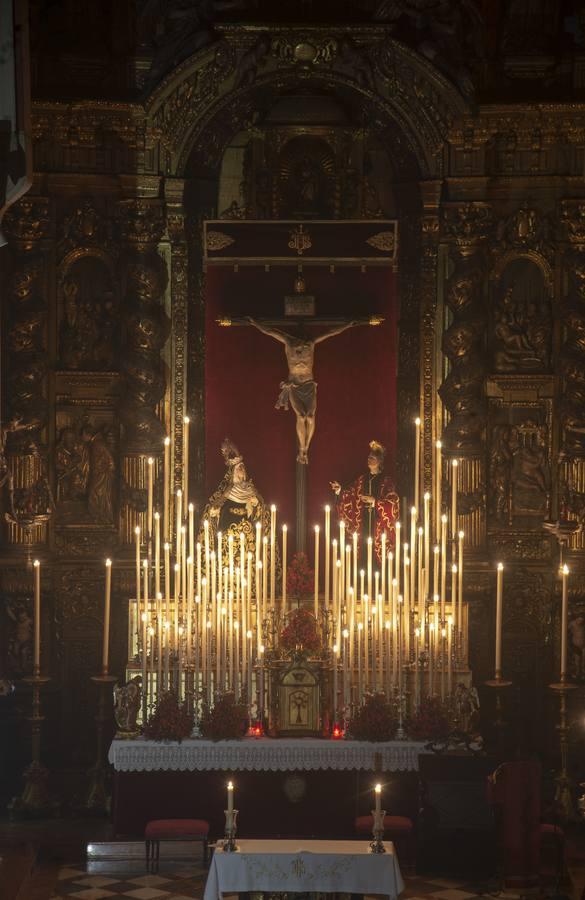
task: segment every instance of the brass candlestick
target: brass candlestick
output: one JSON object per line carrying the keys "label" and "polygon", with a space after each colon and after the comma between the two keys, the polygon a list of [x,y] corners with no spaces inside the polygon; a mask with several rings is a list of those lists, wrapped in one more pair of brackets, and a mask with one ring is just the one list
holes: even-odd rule
{"label": "brass candlestick", "polygon": [[106,814],[110,812],[111,798],[107,785],[108,766],[106,758],[105,735],[105,727],[108,720],[112,718],[111,697],[111,687],[118,680],[105,672],[100,675],[92,676],[91,680],[98,686],[98,702],[97,713],[95,717],[96,729],[96,751],[95,764],[89,772],[89,783],[83,807],[86,811],[101,814]]}
{"label": "brass candlestick", "polygon": [[503,715],[502,692],[512,685],[512,681],[503,678],[501,671],[496,671],[494,679],[490,679],[484,682],[486,686],[495,691],[495,713],[493,722],[496,738],[495,744],[499,750],[503,750],[503,737],[505,725],[505,720]]}
{"label": "brass candlestick", "polygon": [[9,807],[11,814],[26,817],[42,817],[56,812],[58,805],[50,796],[47,783],[49,771],[41,762],[41,743],[42,723],[45,717],[40,713],[40,689],[51,680],[49,676],[43,676],[36,668],[33,675],[24,678],[23,682],[32,686],[32,712],[28,720],[31,724],[31,762],[23,773],[25,783],[22,794],[11,801]]}
{"label": "brass candlestick", "polygon": [[575,817],[573,798],[573,786],[568,773],[568,731],[566,702],[568,693],[576,688],[576,685],[568,681],[563,674],[560,681],[549,685],[550,689],[556,692],[559,698],[559,723],[558,728],[560,752],[560,768],[555,778],[555,803],[562,821],[567,822]]}

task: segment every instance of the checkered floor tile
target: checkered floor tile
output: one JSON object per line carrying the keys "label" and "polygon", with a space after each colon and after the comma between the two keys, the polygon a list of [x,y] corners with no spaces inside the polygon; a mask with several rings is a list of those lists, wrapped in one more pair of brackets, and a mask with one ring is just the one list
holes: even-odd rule
{"label": "checkered floor tile", "polygon": [[[94,869],[89,871],[78,865],[69,865],[61,867],[52,900],[107,900],[107,898],[124,897],[136,900],[202,900],[207,873],[202,866],[195,864],[190,868],[183,863],[162,863],[158,874],[148,874],[137,869],[136,862],[122,863],[118,861],[108,869],[105,861],[100,863],[98,874]],[[400,900],[479,900],[499,893],[497,883],[470,884],[469,879],[465,882],[430,876],[405,877],[405,891]]]}

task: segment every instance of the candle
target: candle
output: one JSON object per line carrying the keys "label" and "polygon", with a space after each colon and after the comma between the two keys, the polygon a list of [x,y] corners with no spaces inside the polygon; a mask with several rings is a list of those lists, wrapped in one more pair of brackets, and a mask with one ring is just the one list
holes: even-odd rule
{"label": "candle", "polygon": [[414,476],[414,505],[418,511],[419,505],[420,477],[420,447],[421,425],[421,420],[418,416],[415,420],[415,453]]}
{"label": "candle", "polygon": [[414,699],[415,709],[418,709],[420,704],[419,666],[420,656],[420,630],[417,626],[415,630],[415,638],[414,642],[415,646],[415,658],[414,681]]}
{"label": "candle", "polygon": [[398,595],[400,592],[400,578],[401,556],[401,523],[396,521],[395,528],[395,549],[396,553],[395,568],[397,584],[396,589]]}
{"label": "candle", "polygon": [[194,504],[189,502],[188,509],[188,532],[189,536],[188,555],[195,561],[195,550],[194,527]]}
{"label": "candle", "polygon": [[381,537],[381,584],[382,602],[385,603],[386,599],[386,551],[386,531],[384,530]]}
{"label": "candle", "polygon": [[315,525],[314,531],[315,533],[314,569],[314,614],[316,620],[318,618],[319,604],[319,542],[320,532],[319,525]]}
{"label": "candle", "polygon": [[448,696],[451,696],[452,692],[452,668],[453,664],[452,655],[452,646],[453,624],[452,617],[448,617],[447,644],[448,674],[448,680],[447,684]]}
{"label": "candle", "polygon": [[497,580],[496,603],[496,632],[495,655],[495,676],[496,680],[501,678],[501,661],[502,639],[502,611],[503,589],[503,565],[500,561],[497,565]]}
{"label": "candle", "polygon": [[339,648],[337,644],[333,644],[333,649],[333,719],[334,724],[337,720],[337,715],[338,681],[338,658]]}
{"label": "candle", "polygon": [[155,536],[155,591],[157,595],[160,591],[160,519],[160,515],[157,510],[154,514]]}
{"label": "candle", "polygon": [[34,569],[34,660],[33,675],[40,675],[40,617],[41,613],[40,600],[40,562],[37,558],[33,563]]}
{"label": "candle", "polygon": [[441,606],[441,619],[443,623],[445,620],[446,585],[447,558],[446,545],[447,521],[447,516],[442,514],[441,519],[441,586],[440,590]]}
{"label": "candle", "polygon": [[149,540],[152,536],[153,526],[153,498],[154,476],[154,457],[149,457],[147,461],[147,532]]}
{"label": "candle", "polygon": [[325,579],[325,588],[324,592],[325,606],[326,610],[329,606],[330,594],[330,523],[330,509],[329,505],[325,505],[325,544],[324,548],[325,554],[325,569],[324,573]]}
{"label": "candle", "polygon": [[108,675],[109,649],[110,612],[111,590],[111,559],[107,558],[105,563],[106,567],[105,592],[103,631],[102,666],[102,674]]}
{"label": "candle", "polygon": [[170,506],[170,437],[166,436],[164,440],[164,454],[163,477],[163,536],[165,541],[170,540],[169,528]]}
{"label": "candle", "polygon": [[463,546],[464,532],[459,530],[458,535],[458,584],[457,593],[458,601],[457,624],[458,629],[463,638],[464,633],[463,612]]}
{"label": "candle", "polygon": [[233,821],[234,799],[234,787],[233,782],[229,781],[227,785],[227,818],[226,825],[229,831],[232,829]]}
{"label": "candle", "polygon": [[287,594],[287,526],[285,523],[282,527],[282,606],[283,614],[286,614]]}
{"label": "candle", "polygon": [[451,511],[451,532],[454,539],[457,532],[457,488],[458,466],[458,459],[452,459],[452,488]]}
{"label": "candle", "polygon": [[457,603],[457,565],[452,563],[451,572],[451,614],[452,620],[454,624],[456,623]]}
{"label": "candle", "polygon": [[359,555],[358,544],[358,533],[354,531],[353,536],[353,585],[354,595],[357,595],[357,588],[358,556]]}
{"label": "candle", "polygon": [[442,502],[442,444],[440,440],[437,440],[435,445],[436,453],[435,480],[435,541],[439,540],[441,528]]}
{"label": "candle", "polygon": [[561,682],[567,681],[567,639],[568,617],[568,582],[569,568],[565,563],[562,568],[562,599],[561,622],[561,647],[560,670],[560,678]]}
{"label": "candle", "polygon": [[183,472],[182,487],[186,502],[188,498],[189,472],[189,427],[190,421],[189,416],[185,415],[183,421]]}
{"label": "candle", "polygon": [[139,605],[141,594],[141,573],[140,550],[140,526],[135,526],[135,558],[136,580],[136,598]]}
{"label": "candle", "polygon": [[274,607],[275,601],[275,559],[276,529],[276,506],[271,504],[270,535],[270,598],[271,606]]}
{"label": "candle", "polygon": [[368,536],[367,543],[367,587],[368,595],[371,596],[372,594],[372,557],[373,545],[372,538]]}
{"label": "candle", "polygon": [[382,788],[380,783],[376,784],[374,789],[375,795],[375,814],[374,829],[378,831],[382,830],[383,826],[382,818],[381,803],[381,792]]}

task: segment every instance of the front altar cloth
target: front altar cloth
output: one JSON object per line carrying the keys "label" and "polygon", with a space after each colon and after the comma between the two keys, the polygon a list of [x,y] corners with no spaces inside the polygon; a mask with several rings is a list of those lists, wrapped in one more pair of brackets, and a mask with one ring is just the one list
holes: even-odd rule
{"label": "front altar cloth", "polygon": [[214,741],[190,738],[181,742],[160,742],[139,738],[132,740],[113,740],[109,753],[109,760],[116,772],[245,771],[310,771],[327,769],[331,770],[396,771],[418,771],[418,755],[424,752],[425,743],[409,741],[373,742],[303,738],[281,739],[259,738],[245,738],[241,740]]}
{"label": "front altar cloth", "polygon": [[219,900],[226,893],[261,892],[309,892],[371,894],[383,895],[393,900],[403,891],[404,885],[392,842],[385,842],[386,854],[374,854],[369,851],[369,843],[360,841],[266,840],[237,840],[238,851],[229,853],[218,848],[214,854],[204,893],[204,900]]}

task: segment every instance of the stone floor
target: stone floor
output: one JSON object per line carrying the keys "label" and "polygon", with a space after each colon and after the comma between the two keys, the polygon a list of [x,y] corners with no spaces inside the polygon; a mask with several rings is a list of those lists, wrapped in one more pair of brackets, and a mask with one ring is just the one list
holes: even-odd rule
{"label": "stone floor", "polygon": [[[55,900],[68,900],[73,897],[82,900],[104,900],[115,897],[125,897],[140,900],[194,900],[202,898],[206,879],[206,871],[200,863],[161,863],[159,872],[155,874],[146,874],[143,867],[138,867],[135,861],[102,861],[79,865],[63,865],[55,874],[55,883],[51,897]],[[405,878],[406,889],[400,900],[431,900],[475,900],[480,897],[504,897],[509,900],[519,896],[508,892],[504,895],[497,880],[478,882],[441,878],[413,876]],[[552,884],[550,891],[542,890],[540,896],[553,896]]]}

